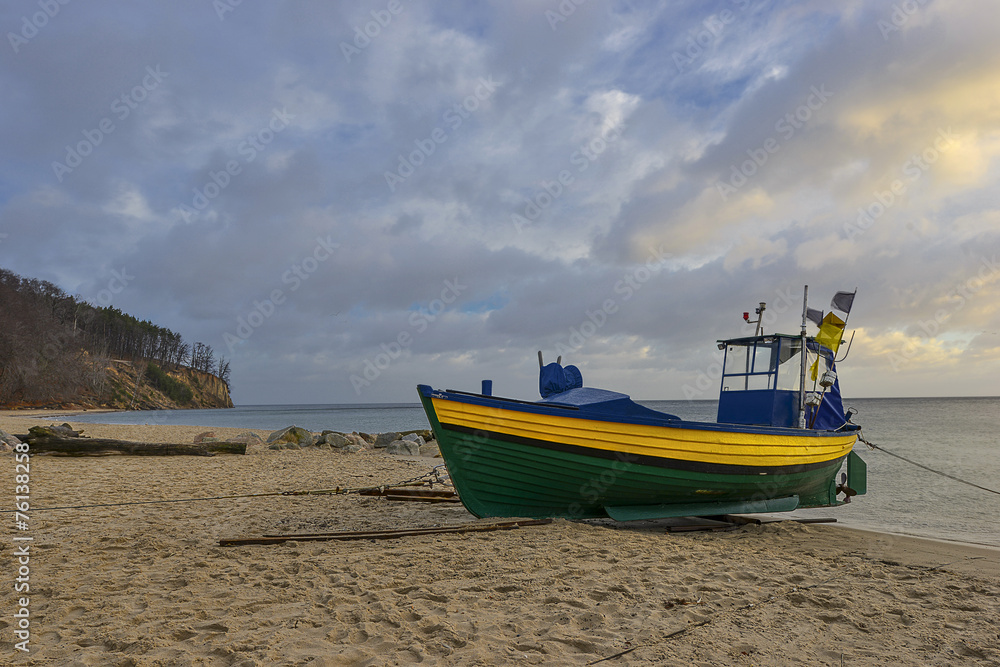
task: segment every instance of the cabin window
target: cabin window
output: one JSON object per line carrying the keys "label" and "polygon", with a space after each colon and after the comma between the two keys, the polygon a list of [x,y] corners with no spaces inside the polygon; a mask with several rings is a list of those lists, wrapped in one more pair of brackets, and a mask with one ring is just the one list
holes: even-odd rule
{"label": "cabin window", "polygon": [[774,340],[764,340],[741,345],[731,345],[727,346],[723,384],[723,391],[769,390],[775,388],[775,352],[778,342]]}
{"label": "cabin window", "polygon": [[778,368],[776,390],[798,391],[799,387],[801,364],[801,339],[783,339],[781,343],[780,351],[778,357]]}

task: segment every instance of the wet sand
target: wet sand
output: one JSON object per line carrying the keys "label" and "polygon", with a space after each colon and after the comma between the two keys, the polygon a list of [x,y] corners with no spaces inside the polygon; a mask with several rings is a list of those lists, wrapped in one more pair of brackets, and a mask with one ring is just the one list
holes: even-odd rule
{"label": "wet sand", "polygon": [[[723,532],[668,533],[667,522],[628,523],[563,521],[510,531],[343,542],[290,542],[275,546],[219,547],[218,539],[243,535],[439,526],[476,520],[460,506],[394,502],[356,495],[258,497],[30,512],[29,530],[17,532],[10,517],[0,547],[3,568],[0,664],[51,665],[491,665],[503,664],[599,665],[1000,665],[1000,550],[818,525],[781,522]],[[42,508],[390,484],[425,474],[441,459],[401,458],[370,451],[353,454],[312,450],[290,451],[252,447],[246,456],[186,457],[32,457],[31,507]],[[89,435],[152,442],[190,442],[196,434],[210,429],[222,437],[253,429],[75,424]],[[15,651],[16,565],[14,537],[27,535],[30,541],[30,654]],[[73,419],[15,411],[0,413],[0,429],[25,434],[29,426]],[[10,504],[14,489],[14,460],[6,454],[5,493]]]}

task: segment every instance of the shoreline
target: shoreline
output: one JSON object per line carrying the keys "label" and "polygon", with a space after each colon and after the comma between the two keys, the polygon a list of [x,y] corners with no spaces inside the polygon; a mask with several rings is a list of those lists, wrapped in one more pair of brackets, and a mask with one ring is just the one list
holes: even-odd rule
{"label": "shoreline", "polygon": [[[989,552],[995,552],[1000,556],[1000,546],[985,543],[959,540],[939,537],[931,537],[907,533],[894,532],[849,525],[837,522],[835,527],[848,530],[879,535],[885,535],[919,541],[938,543],[947,546],[951,545],[979,549]],[[996,574],[1000,575],[1000,571]]]}
{"label": "shoreline", "polygon": [[[0,429],[16,435],[26,433],[31,426],[65,422],[89,436],[152,443],[190,443],[197,434],[212,432],[223,439],[249,432],[266,439],[275,429],[255,427],[218,427],[198,425],[158,424],[104,424],[97,422],[74,422],[73,416],[98,413],[119,413],[124,411],[109,409],[99,409],[68,412],[52,408],[19,408],[15,409],[0,409]],[[843,529],[890,536],[980,548],[1000,552],[1000,545],[929,535],[891,531],[860,525],[847,524],[837,521],[836,526]],[[800,517],[794,512],[787,516],[777,513],[760,515],[777,520],[788,520]],[[38,422],[28,424],[20,420]],[[835,507],[830,512],[835,514]]]}
{"label": "shoreline", "polygon": [[[564,521],[507,531],[338,542],[292,541],[273,546],[220,547],[219,539],[245,536],[445,526],[477,521],[461,505],[400,502],[360,495],[258,495],[254,494],[395,484],[424,474],[441,460],[389,456],[378,451],[274,450],[255,445],[247,454],[209,457],[66,457],[39,455],[31,459],[31,506],[68,508],[29,512],[29,532],[16,534],[11,523],[0,546],[10,563],[13,536],[30,536],[31,655],[15,651],[11,617],[0,619],[0,655],[14,664],[278,664],[355,665],[397,664],[460,665],[513,664],[585,665],[628,651],[621,664],[697,664],[782,666],[792,664],[940,664],[1000,662],[1000,641],[992,620],[1000,616],[1000,549],[832,526],[779,521],[714,533],[668,533],[665,521],[630,525]],[[193,437],[206,427],[86,425],[86,434],[152,442]],[[36,418],[0,412],[0,427],[12,433]],[[12,584],[0,591],[0,605],[13,610],[17,602]]]}
{"label": "shoreline", "polygon": [[[0,409],[0,429],[13,434],[26,433],[31,426],[52,424],[57,419],[71,424],[76,429],[91,437],[101,437],[150,443],[189,443],[200,433],[215,432],[219,438],[233,437],[248,432],[266,439],[273,429],[250,427],[219,427],[188,425],[142,424],[138,425],[106,424],[87,422],[73,422],[72,416],[99,411],[93,410],[68,413],[57,409],[32,408],[28,409]],[[986,543],[882,530],[861,526],[844,524],[838,521],[834,524],[836,528],[852,531],[946,544],[961,547],[979,548],[1000,553],[1000,546]],[[791,517],[784,517],[779,513],[761,515],[773,520],[782,520],[796,518],[793,512]],[[20,421],[10,422],[9,419],[38,421],[29,425],[14,426]],[[113,409],[103,409],[98,412],[121,412]],[[29,410],[32,414],[23,414]]]}

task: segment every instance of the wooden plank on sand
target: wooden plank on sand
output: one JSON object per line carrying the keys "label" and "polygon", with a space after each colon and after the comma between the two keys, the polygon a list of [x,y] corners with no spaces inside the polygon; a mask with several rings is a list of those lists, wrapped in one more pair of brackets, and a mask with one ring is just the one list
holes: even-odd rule
{"label": "wooden plank on sand", "polygon": [[516,529],[525,526],[533,526],[550,524],[552,519],[527,520],[487,523],[474,523],[428,528],[380,530],[374,531],[356,531],[304,534],[268,535],[253,537],[219,539],[220,546],[264,545],[279,544],[290,541],[310,541],[396,539],[409,536],[430,535],[456,533],[483,532]]}

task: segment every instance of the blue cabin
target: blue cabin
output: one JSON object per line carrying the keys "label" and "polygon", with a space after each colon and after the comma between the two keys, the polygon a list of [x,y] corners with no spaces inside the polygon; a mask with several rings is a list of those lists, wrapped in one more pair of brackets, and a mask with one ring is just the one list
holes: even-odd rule
{"label": "blue cabin", "polygon": [[[799,426],[799,415],[802,337],[784,334],[771,334],[718,341],[720,349],[725,350],[717,419],[719,423],[791,427]],[[834,355],[830,350],[817,344],[814,339],[807,339],[807,357],[806,392],[813,392],[813,405],[806,405],[806,427],[821,430],[836,430],[844,427],[848,420],[843,408],[838,381],[834,378],[829,386],[821,386],[820,381],[827,371],[835,371]]]}

